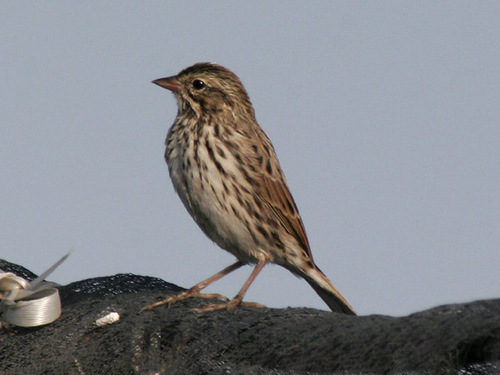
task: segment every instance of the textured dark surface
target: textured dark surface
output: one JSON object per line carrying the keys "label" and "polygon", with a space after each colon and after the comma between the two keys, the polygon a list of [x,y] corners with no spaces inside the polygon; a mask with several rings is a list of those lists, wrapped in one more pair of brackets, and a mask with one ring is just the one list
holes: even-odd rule
{"label": "textured dark surface", "polygon": [[[4,327],[0,332],[0,374],[500,374],[500,299],[442,306],[405,317],[371,316],[356,317],[309,309],[272,309],[240,308],[230,312],[222,311],[198,315],[188,310],[206,302],[196,299],[139,313],[140,308],[156,299],[164,293],[173,293],[183,289],[158,279],[126,274],[80,281],[60,288],[63,304],[63,314],[55,323],[37,328]],[[118,323],[97,328],[94,321],[112,311],[118,312],[121,318]],[[0,260],[0,269],[34,277],[21,267]]]}

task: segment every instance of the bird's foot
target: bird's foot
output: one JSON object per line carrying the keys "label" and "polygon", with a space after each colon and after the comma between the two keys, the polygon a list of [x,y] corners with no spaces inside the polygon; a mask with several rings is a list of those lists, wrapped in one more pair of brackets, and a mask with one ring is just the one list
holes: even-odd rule
{"label": "bird's foot", "polygon": [[244,302],[236,298],[224,303],[217,303],[209,304],[199,308],[196,308],[189,310],[198,313],[203,313],[222,310],[234,310],[236,307],[241,306],[252,307],[265,308],[266,306],[256,302]]}
{"label": "bird's foot", "polygon": [[179,294],[171,296],[167,296],[162,300],[148,305],[142,308],[140,312],[147,310],[151,310],[158,306],[164,305],[165,304],[169,305],[191,298],[217,299],[227,301],[230,299],[220,294],[215,293],[211,294],[205,293],[200,293],[199,290],[193,289],[189,289]]}

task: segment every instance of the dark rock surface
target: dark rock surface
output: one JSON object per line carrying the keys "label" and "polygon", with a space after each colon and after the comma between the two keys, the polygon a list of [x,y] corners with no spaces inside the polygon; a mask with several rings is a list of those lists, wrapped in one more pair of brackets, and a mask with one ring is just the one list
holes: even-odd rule
{"label": "dark rock surface", "polygon": [[[307,374],[500,374],[500,299],[442,306],[403,317],[376,316],[349,316],[310,309],[269,309],[245,308],[201,314],[192,313],[188,310],[206,302],[196,299],[139,313],[141,308],[164,294],[179,292],[183,289],[158,279],[128,274],[90,279],[60,287],[63,306],[63,315],[52,324],[34,328],[4,326],[0,332],[0,374]],[[12,272],[29,279],[35,275],[19,266],[0,260],[0,269]],[[113,311],[120,313],[120,322],[102,327],[95,326],[95,320]]]}

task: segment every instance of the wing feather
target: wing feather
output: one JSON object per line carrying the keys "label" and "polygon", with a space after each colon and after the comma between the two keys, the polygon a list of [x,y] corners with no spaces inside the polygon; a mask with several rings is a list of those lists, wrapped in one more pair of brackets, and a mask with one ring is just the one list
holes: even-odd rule
{"label": "wing feather", "polygon": [[311,259],[312,261],[312,256],[309,244],[303,223],[296,205],[287,185],[283,174],[278,164],[273,166],[272,174],[263,172],[258,179],[260,183],[260,189],[258,189],[258,194],[260,198],[271,211],[274,215],[280,224],[289,234],[293,236]]}

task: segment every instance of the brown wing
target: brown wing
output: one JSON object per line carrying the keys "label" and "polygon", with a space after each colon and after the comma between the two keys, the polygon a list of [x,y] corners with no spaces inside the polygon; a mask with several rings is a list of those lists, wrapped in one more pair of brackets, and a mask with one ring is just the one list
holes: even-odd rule
{"label": "brown wing", "polygon": [[283,174],[277,161],[277,158],[273,155],[269,161],[271,167],[267,167],[265,172],[260,175],[258,179],[260,183],[259,195],[262,201],[268,206],[284,229],[297,240],[300,245],[312,260],[312,256],[309,244],[303,223],[296,205],[287,185]]}

